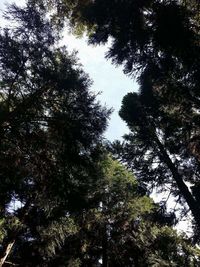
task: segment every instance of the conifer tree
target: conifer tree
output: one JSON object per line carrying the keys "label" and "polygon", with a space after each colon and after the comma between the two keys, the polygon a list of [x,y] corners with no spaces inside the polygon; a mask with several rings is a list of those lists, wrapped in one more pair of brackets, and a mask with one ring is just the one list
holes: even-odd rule
{"label": "conifer tree", "polygon": [[[88,90],[91,82],[80,66],[74,54],[69,55],[64,47],[58,48],[57,43],[58,37],[42,11],[30,4],[23,9],[14,5],[10,6],[6,13],[10,25],[1,30],[0,39],[0,159],[0,183],[1,249],[0,266],[4,265],[11,253],[22,246],[27,248],[31,247],[33,254],[49,243],[52,243],[52,254],[58,248],[66,236],[76,231],[72,221],[68,218],[68,214],[81,210],[90,206],[90,193],[92,189],[98,182],[98,162],[100,155],[99,144],[107,123],[107,118],[110,112],[100,105],[95,99],[95,95]],[[41,259],[34,258],[33,265],[37,267]]]}
{"label": "conifer tree", "polygon": [[147,266],[198,266],[199,262],[199,250],[192,245],[191,241],[182,235],[178,235],[175,230],[170,227],[169,214],[162,213],[159,208],[146,194],[144,190],[142,191],[138,183],[131,172],[127,171],[120,163],[108,156],[101,162],[103,180],[92,194],[99,195],[99,201],[91,208],[75,215],[73,219],[78,229],[76,233],[66,240],[65,244],[57,254],[55,258],[50,261],[48,266],[96,266],[111,267],[134,266],[138,267]]}
{"label": "conifer tree", "polygon": [[[199,228],[200,226],[199,191],[200,144],[199,137],[199,113],[200,101],[199,86],[200,68],[199,23],[199,1],[179,1],[175,0],[169,1],[151,0],[145,1],[131,0],[107,1],[103,0],[89,1],[76,1],[72,5],[71,1],[62,2],[56,6],[57,17],[62,20],[65,16],[76,30],[88,30],[89,43],[98,44],[105,44],[110,37],[112,41],[106,56],[115,64],[124,66],[124,71],[129,75],[136,77],[140,86],[140,93],[129,95],[124,99],[122,109],[120,113],[122,117],[127,123],[132,133],[125,141],[125,147],[122,152],[118,151],[124,160],[138,173],[138,177],[152,186],[156,184],[165,188],[169,186],[172,193],[179,196],[180,200],[188,205]],[[52,0],[51,5],[55,7],[56,3]],[[44,6],[50,1],[42,1]]]}
{"label": "conifer tree", "polygon": [[[89,91],[90,81],[77,62],[75,55],[68,54],[65,47],[59,48],[57,42],[58,36],[49,22],[43,5],[28,1],[28,5],[23,9],[14,5],[10,7],[6,15],[11,25],[0,32],[0,71],[1,75],[0,94],[0,148],[0,177],[1,181],[0,192],[0,221],[1,227],[0,236],[1,248],[0,266],[13,265],[32,267],[63,266],[101,266],[105,267],[124,266],[199,266],[199,250],[193,246],[190,240],[177,234],[170,226],[173,222],[167,215],[162,213],[136,181],[132,174],[116,161],[112,160],[101,146],[102,134],[106,127],[109,111],[101,106],[95,99],[95,95]],[[69,1],[69,11],[73,9],[73,2]],[[127,112],[122,109],[121,114],[126,119]],[[91,1],[82,1],[82,8]],[[136,122],[144,118],[136,115]],[[80,22],[79,16],[74,21]],[[141,109],[135,109],[140,113]]]}

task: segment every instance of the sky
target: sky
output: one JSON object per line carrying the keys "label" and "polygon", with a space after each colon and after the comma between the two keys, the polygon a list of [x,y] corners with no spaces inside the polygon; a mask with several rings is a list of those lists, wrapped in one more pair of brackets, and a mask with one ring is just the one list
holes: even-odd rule
{"label": "sky", "polygon": [[105,54],[107,50],[108,46],[88,46],[86,37],[78,39],[73,36],[66,33],[65,31],[64,36],[62,43],[66,45],[71,52],[74,49],[78,51],[78,56],[83,66],[83,68],[89,75],[93,82],[91,90],[95,92],[101,92],[98,98],[102,104],[114,109],[113,113],[112,113],[108,128],[105,135],[107,139],[112,141],[116,139],[120,139],[125,133],[129,133],[125,123],[121,120],[118,114],[121,104],[123,97],[129,92],[138,91],[138,85],[129,77],[125,76],[121,67],[116,67],[111,64],[111,61],[105,59]]}

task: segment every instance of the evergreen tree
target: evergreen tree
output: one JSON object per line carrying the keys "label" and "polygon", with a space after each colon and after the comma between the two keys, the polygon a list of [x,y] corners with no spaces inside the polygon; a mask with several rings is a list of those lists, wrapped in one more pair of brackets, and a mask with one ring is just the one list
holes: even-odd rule
{"label": "evergreen tree", "polygon": [[[60,48],[56,45],[58,38],[47,18],[42,4],[37,5],[31,0],[23,10],[14,5],[10,7],[6,15],[10,23],[14,21],[13,25],[1,30],[0,39],[0,71],[1,75],[0,128],[0,140],[1,152],[0,177],[1,181],[0,194],[1,254],[0,265],[37,266],[109,266],[199,266],[199,250],[194,247],[188,239],[178,235],[170,226],[173,218],[161,213],[158,206],[147,196],[145,191],[122,165],[106,156],[100,144],[108,116],[110,112],[97,103],[93,94],[89,90],[90,81],[77,62],[75,55],[69,55],[64,47]],[[137,129],[141,129],[141,121],[146,124],[147,130],[151,132],[146,119],[150,119],[138,105],[139,101],[135,101],[138,114],[134,122],[138,122]],[[132,119],[128,120],[126,109],[129,106],[125,102],[125,110],[122,109],[121,114],[132,125]],[[79,26],[81,16],[77,13],[77,18],[72,17]],[[70,13],[74,2],[67,1]],[[78,2],[84,8],[90,1]],[[166,125],[160,124],[163,130]]]}
{"label": "evergreen tree", "polygon": [[99,143],[102,139],[102,134],[106,127],[109,111],[102,107],[95,99],[95,95],[89,91],[90,81],[77,62],[75,55],[68,54],[65,47],[57,48],[57,42],[58,38],[48,20],[43,12],[29,3],[24,9],[11,5],[5,14],[10,24],[7,28],[1,29],[0,40],[0,157],[0,181],[1,251],[0,267],[4,264],[12,252],[16,250],[16,255],[20,255],[20,247],[31,248],[31,252],[42,256],[33,259],[32,266],[39,266],[43,256],[37,252],[50,244],[52,248],[50,253],[55,253],[55,249],[61,245],[65,237],[76,231],[72,220],[68,218],[68,214],[81,210],[90,206],[91,191],[98,183],[99,176],[98,171],[98,163],[100,155]]}
{"label": "evergreen tree", "polygon": [[[89,42],[95,44],[105,44],[110,37],[112,42],[107,54],[107,58],[111,58],[114,64],[124,66],[125,73],[136,76],[140,85],[140,93],[129,95],[124,99],[122,109],[120,113],[129,126],[132,133],[126,140],[127,144],[120,156],[138,172],[138,176],[152,185],[157,184],[165,187],[170,185],[170,190],[187,203],[199,228],[200,226],[199,193],[199,164],[200,160],[199,121],[200,93],[199,95],[200,59],[199,32],[199,6],[198,1],[179,1],[175,0],[169,1],[154,0],[144,1],[133,0],[123,1],[107,1],[103,0],[89,1],[73,1],[67,1],[57,4],[57,18],[67,18],[75,29],[87,29],[89,36]],[[190,183],[192,192],[186,183]],[[50,5],[56,6],[53,0]],[[44,5],[50,1],[42,1]]]}
{"label": "evergreen tree", "polygon": [[[159,209],[140,187],[133,175],[120,164],[108,157],[101,162],[104,178],[99,186],[95,189],[94,194],[99,195],[99,202],[90,209],[74,216],[73,219],[78,229],[76,233],[70,237],[66,239],[65,244],[55,258],[50,261],[48,266],[82,266],[86,267],[91,266],[115,267],[130,266],[134,267],[151,266],[198,266],[199,262],[199,250],[185,237],[177,234],[170,226],[167,222],[167,214],[160,213]],[[159,213],[162,220],[158,220]]]}

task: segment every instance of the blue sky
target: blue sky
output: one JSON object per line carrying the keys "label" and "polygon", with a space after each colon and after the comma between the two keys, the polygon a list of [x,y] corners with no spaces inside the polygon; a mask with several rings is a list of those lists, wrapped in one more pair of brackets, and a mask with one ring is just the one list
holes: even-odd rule
{"label": "blue sky", "polygon": [[103,105],[105,104],[109,107],[112,107],[114,110],[109,123],[109,126],[105,134],[106,138],[113,140],[121,138],[128,130],[124,122],[120,118],[118,114],[123,96],[129,92],[138,90],[138,87],[136,83],[128,77],[124,75],[121,67],[116,67],[112,65],[110,61],[105,59],[105,53],[107,50],[107,46],[87,46],[87,39],[85,38],[78,39],[73,36],[66,33],[65,31],[64,36],[62,43],[66,45],[71,52],[74,49],[78,51],[78,56],[80,61],[83,65],[84,70],[88,73],[93,82],[91,90],[97,92],[101,92],[98,98]]}
{"label": "blue sky", "polygon": [[[91,90],[95,92],[101,92],[98,98],[101,103],[109,108],[113,108],[113,112],[111,116],[107,130],[105,133],[106,138],[112,141],[116,139],[120,139],[124,134],[128,132],[126,125],[120,118],[118,114],[123,96],[132,91],[136,91],[138,87],[136,83],[128,77],[124,75],[121,67],[116,67],[112,65],[110,61],[105,59],[105,53],[107,50],[107,46],[88,46],[87,41],[85,37],[81,38],[76,38],[72,35],[66,30],[63,34],[62,44],[67,46],[69,51],[78,50],[78,56],[85,72],[89,74],[90,78],[93,80],[93,84]],[[12,3],[12,0],[2,1],[0,0],[0,8],[2,11],[5,7],[5,3]],[[23,4],[25,0],[14,1],[18,4]],[[2,18],[1,21],[1,26],[3,26]]]}

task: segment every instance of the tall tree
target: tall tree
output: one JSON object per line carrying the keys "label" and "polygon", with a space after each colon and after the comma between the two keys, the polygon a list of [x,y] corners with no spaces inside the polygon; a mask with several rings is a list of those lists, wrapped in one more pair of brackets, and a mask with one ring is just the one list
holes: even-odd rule
{"label": "tall tree", "polygon": [[[156,207],[148,197],[138,187],[131,174],[120,165],[110,159],[102,161],[105,157],[99,145],[109,112],[95,101],[95,97],[89,90],[90,81],[78,64],[74,55],[69,55],[64,48],[58,48],[56,42],[57,38],[41,6],[33,5],[30,0],[24,10],[12,5],[6,13],[10,23],[14,21],[14,25],[2,30],[0,37],[0,69],[1,73],[0,132],[1,159],[0,170],[1,185],[0,190],[1,255],[0,266],[17,264],[23,266],[98,266],[100,259],[103,266],[164,266],[175,265],[197,266],[199,262],[199,252],[192,246],[190,241],[178,236],[172,229],[166,226],[166,218],[159,215]],[[157,218],[164,220],[164,227]],[[123,254],[119,258],[119,250]]]}
{"label": "tall tree", "polygon": [[[29,3],[23,10],[15,5],[10,6],[6,13],[9,24],[5,29],[1,29],[0,40],[0,160],[0,201],[1,231],[0,266],[4,265],[11,252],[18,249],[22,240],[24,246],[32,248],[32,253],[36,253],[42,247],[51,244],[53,253],[65,237],[75,230],[72,221],[68,219],[67,215],[91,205],[90,200],[91,191],[98,182],[98,163],[100,155],[99,144],[107,124],[107,118],[110,112],[95,100],[95,95],[88,90],[91,82],[80,66],[73,54],[69,55],[64,47],[58,48],[57,43],[58,38],[43,11]],[[35,259],[33,263],[37,266],[41,259]],[[48,240],[48,232],[53,234]]]}
{"label": "tall tree", "polygon": [[[57,6],[58,16],[62,19],[65,14],[74,28],[88,28],[89,43],[100,44],[105,44],[110,37],[112,41],[106,57],[111,58],[114,64],[123,64],[125,73],[136,76],[140,85],[140,91],[138,95],[134,94],[126,97],[123,103],[121,115],[128,124],[132,132],[131,136],[127,138],[126,154],[122,156],[136,169],[143,172],[145,179],[149,176],[151,184],[159,183],[165,186],[169,184],[180,197],[186,201],[199,227],[200,227],[199,190],[199,115],[200,102],[199,85],[200,70],[199,21],[199,6],[198,1],[179,1],[175,0],[169,1],[154,0],[142,1],[135,0],[121,1],[107,1],[103,0],[89,1],[76,1],[73,6],[70,0]],[[191,191],[186,182],[189,182],[193,190]],[[44,5],[50,1],[43,1]],[[148,159],[148,163],[144,162]]]}
{"label": "tall tree", "polygon": [[188,239],[176,233],[170,226],[169,214],[162,213],[158,206],[148,197],[139,185],[132,173],[128,171],[118,162],[108,157],[102,161],[103,175],[102,183],[96,188],[94,194],[100,195],[99,200],[91,209],[78,214],[74,219],[79,230],[67,241],[61,250],[61,254],[58,253],[56,258],[50,264],[50,266],[65,266],[66,261],[74,266],[97,266],[110,267],[135,266],[139,267],[146,266],[198,266],[199,262],[199,250],[194,247]]}

